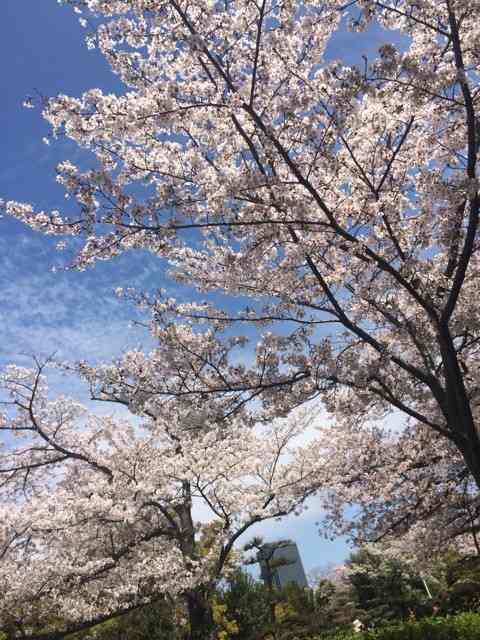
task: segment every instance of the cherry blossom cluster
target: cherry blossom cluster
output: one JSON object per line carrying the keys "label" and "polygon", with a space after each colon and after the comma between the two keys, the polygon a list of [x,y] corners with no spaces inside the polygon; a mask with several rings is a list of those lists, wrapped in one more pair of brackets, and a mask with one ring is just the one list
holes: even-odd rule
{"label": "cherry blossom cluster", "polygon": [[320,527],[325,535],[346,534],[358,544],[386,541],[393,557],[402,554],[411,556],[413,562],[420,562],[451,546],[474,555],[479,552],[478,523],[480,508],[477,488],[458,450],[442,437],[420,425],[403,429],[399,432],[390,432],[377,426],[349,427],[336,426],[320,428],[317,444],[322,452],[324,476],[334,479],[322,494],[325,515]]}
{"label": "cherry blossom cluster", "polygon": [[[237,420],[219,424],[205,408],[202,415],[193,407],[188,411],[174,401],[134,426],[123,418],[91,415],[76,402],[63,396],[50,400],[42,367],[31,370],[8,366],[0,378],[5,409],[0,429],[13,438],[0,457],[1,504],[0,555],[0,578],[2,586],[0,628],[14,627],[32,637],[56,624],[65,629],[101,619],[119,610],[132,608],[164,596],[183,596],[201,585],[214,585],[228,569],[234,544],[252,525],[263,520],[302,511],[304,499],[319,487],[319,457],[316,445],[297,442],[311,420],[304,412],[267,426],[246,426]],[[209,545],[202,553],[199,543],[202,529],[196,518],[210,524]]]}

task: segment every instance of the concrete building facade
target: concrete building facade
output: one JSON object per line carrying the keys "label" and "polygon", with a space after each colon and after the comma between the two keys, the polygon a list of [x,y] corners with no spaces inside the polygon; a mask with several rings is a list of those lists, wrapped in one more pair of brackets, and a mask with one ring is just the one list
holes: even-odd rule
{"label": "concrete building facade", "polygon": [[260,566],[262,578],[267,585],[271,579],[273,585],[279,588],[286,586],[289,583],[294,583],[301,587],[307,587],[308,585],[305,573],[296,542],[289,540],[278,543],[270,543],[263,545],[258,554],[258,559]]}

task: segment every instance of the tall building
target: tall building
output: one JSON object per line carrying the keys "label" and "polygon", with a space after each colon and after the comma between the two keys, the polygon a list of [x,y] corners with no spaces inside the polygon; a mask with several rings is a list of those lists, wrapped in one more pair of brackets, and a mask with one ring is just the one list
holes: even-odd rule
{"label": "tall building", "polygon": [[258,561],[260,565],[262,578],[267,585],[270,581],[275,586],[280,588],[290,583],[294,583],[302,587],[307,587],[308,585],[305,573],[299,552],[296,543],[290,540],[264,544],[258,554]]}

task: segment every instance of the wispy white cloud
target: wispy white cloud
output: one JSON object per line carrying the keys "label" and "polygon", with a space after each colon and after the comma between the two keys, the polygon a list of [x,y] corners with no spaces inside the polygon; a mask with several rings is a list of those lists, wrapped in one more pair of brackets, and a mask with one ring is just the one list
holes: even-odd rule
{"label": "wispy white cloud", "polygon": [[[72,272],[52,273],[51,266],[60,260],[54,249],[54,243],[51,239],[26,231],[14,232],[10,226],[7,233],[0,238],[0,259],[1,267],[0,290],[0,365],[11,362],[27,365],[33,355],[43,358],[54,354],[59,360],[99,362],[109,361],[125,350],[136,347],[149,349],[154,345],[147,331],[131,325],[131,321],[139,318],[138,310],[115,297],[113,289],[121,280],[126,264],[119,264],[119,269],[112,282],[109,274],[101,271],[84,273]],[[82,399],[87,395],[75,381],[53,376],[54,391],[81,391]],[[144,285],[150,276],[150,270],[134,261],[130,261],[128,266],[132,273],[132,279]]]}

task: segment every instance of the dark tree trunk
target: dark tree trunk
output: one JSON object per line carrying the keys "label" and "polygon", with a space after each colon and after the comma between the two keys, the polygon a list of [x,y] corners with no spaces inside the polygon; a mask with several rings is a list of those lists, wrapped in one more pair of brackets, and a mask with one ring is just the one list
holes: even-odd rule
{"label": "dark tree trunk", "polygon": [[476,427],[468,394],[466,390],[463,373],[459,363],[457,354],[448,327],[442,327],[439,333],[439,340],[444,368],[445,382],[445,397],[446,405],[444,411],[452,438],[463,457],[467,467],[480,490],[480,438]]}
{"label": "dark tree trunk", "polygon": [[480,491],[480,441],[477,434],[468,434],[467,437],[462,438],[462,442],[457,442],[457,446],[463,456],[467,467],[475,481],[478,488]]}
{"label": "dark tree trunk", "polygon": [[[213,620],[211,608],[209,602],[209,590],[207,586],[200,586],[184,593],[187,610],[190,629],[188,636],[188,640],[209,640],[213,629]],[[192,516],[192,508],[191,489],[188,481],[183,481],[183,503],[178,505],[176,509],[180,522],[180,526],[182,534],[181,544],[181,548],[184,558],[188,562],[197,559],[197,553],[195,537],[195,528]]]}
{"label": "dark tree trunk", "polygon": [[190,629],[188,640],[209,640],[213,627],[213,622],[211,610],[205,593],[199,590],[188,593],[186,597],[189,621]]}

